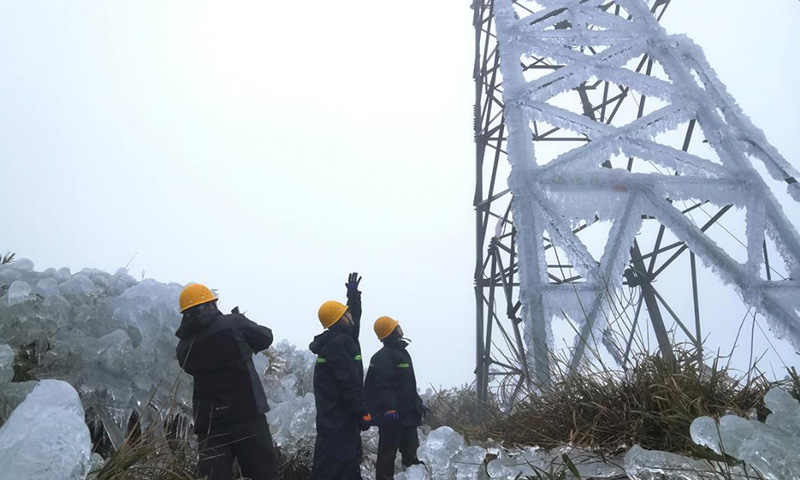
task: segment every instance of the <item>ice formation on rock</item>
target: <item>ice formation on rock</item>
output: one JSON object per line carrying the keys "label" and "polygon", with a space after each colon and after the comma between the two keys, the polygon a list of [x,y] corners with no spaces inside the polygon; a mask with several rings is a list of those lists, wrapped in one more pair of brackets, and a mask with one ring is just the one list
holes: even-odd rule
{"label": "ice formation on rock", "polygon": [[286,455],[312,451],[316,434],[315,423],[316,413],[313,392],[313,369],[315,357],[309,350],[299,350],[284,340],[274,345],[266,352],[255,357],[256,369],[264,374],[261,379],[271,407],[267,417],[275,443]]}
{"label": "ice formation on rock", "polygon": [[645,450],[635,445],[625,456],[625,469],[630,480],[711,480],[763,478],[769,480],[800,480],[800,464],[797,454],[800,449],[800,431],[799,427],[800,403],[780,388],[772,388],[765,398],[765,403],[772,412],[765,423],[732,415],[723,416],[719,422],[709,417],[701,417],[694,420],[690,429],[692,439],[699,445],[707,447],[719,455],[723,454],[743,462],[735,464],[693,459],[671,453]]}
{"label": "ice formation on rock", "polygon": [[[68,381],[79,393],[90,418],[98,418],[109,427],[110,422],[124,429],[133,411],[141,413],[154,391],[161,385],[155,398],[155,405],[165,405],[171,387],[180,378],[177,403],[186,409],[190,398],[189,384],[175,360],[174,350],[177,340],[173,334],[181,321],[176,306],[181,287],[176,284],[165,284],[150,280],[136,281],[123,268],[112,274],[93,269],[85,269],[73,275],[68,269],[35,271],[32,261],[21,259],[0,268],[0,312],[0,336],[13,350],[26,349],[32,354],[38,376]],[[30,390],[31,385],[11,383],[0,392],[0,409],[8,410]],[[112,435],[114,429],[109,428],[112,444],[121,441],[122,434]]]}
{"label": "ice formation on rock", "polygon": [[0,429],[0,470],[3,478],[34,480],[83,480],[90,469],[92,444],[84,418],[84,411],[77,393],[68,383],[56,380],[42,380],[12,413],[5,424]]}
{"label": "ice formation on rock", "polygon": [[455,473],[455,466],[452,461],[453,457],[459,452],[464,445],[464,439],[450,427],[444,426],[430,432],[425,442],[418,448],[418,457],[431,469],[433,480],[445,480],[453,477]]}
{"label": "ice formation on rock", "polygon": [[[576,296],[581,298],[580,310],[571,319],[581,324],[574,351],[573,367],[582,359],[586,338],[601,338],[607,324],[604,314],[611,291],[620,287],[633,240],[645,217],[657,219],[721,278],[736,289],[747,303],[766,316],[774,333],[800,349],[800,320],[796,312],[800,299],[800,238],[770,189],[754,168],[751,157],[763,162],[772,178],[788,184],[788,193],[800,201],[799,175],[745,116],[706,61],[700,48],[684,36],[668,35],[642,0],[615,0],[628,15],[616,16],[605,0],[494,1],[503,83],[504,116],[508,133],[509,186],[514,196],[512,207],[518,242],[523,316],[530,365],[535,366],[538,381],[547,382],[553,336],[549,319],[577,306]],[[625,125],[614,126],[582,113],[558,106],[554,97],[596,80],[612,82],[662,102],[664,106]],[[740,263],[682,214],[671,202],[692,199],[747,209],[747,260]],[[532,141],[532,121],[586,136],[585,145],[565,152],[544,165],[538,165]],[[657,143],[656,136],[688,121],[697,122],[721,163]],[[564,252],[585,283],[554,283],[549,282],[543,235]],[[612,223],[605,249],[598,262],[573,230],[576,222],[594,221],[596,216]],[[760,278],[765,237],[774,241],[791,278],[782,282]],[[633,173],[621,168],[606,168],[602,165],[615,155],[646,160],[667,173]],[[668,80],[661,80],[626,68],[627,62],[645,55],[664,69]],[[564,66],[530,82],[522,58],[543,58]]]}
{"label": "ice formation on rock", "polygon": [[710,417],[701,417],[692,422],[691,433],[694,441],[720,454],[724,453],[745,462],[757,470],[768,480],[800,480],[800,458],[797,454],[800,450],[800,430],[797,429],[800,412],[800,404],[786,392],[778,388],[772,388],[766,397],[765,403],[772,413],[767,417],[766,423],[746,419],[733,415],[725,415],[718,423]]}

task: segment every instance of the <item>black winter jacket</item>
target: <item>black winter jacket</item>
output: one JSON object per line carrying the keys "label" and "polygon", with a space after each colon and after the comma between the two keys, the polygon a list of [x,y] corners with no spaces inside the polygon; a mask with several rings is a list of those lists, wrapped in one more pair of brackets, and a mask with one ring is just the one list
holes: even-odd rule
{"label": "black winter jacket", "polygon": [[384,341],[384,345],[371,359],[365,383],[365,394],[371,413],[379,422],[384,412],[390,410],[397,410],[402,426],[420,426],[423,410],[423,403],[417,392],[417,387],[413,365],[410,354],[406,349],[407,343],[394,333]]}
{"label": "black winter jacket", "polygon": [[224,315],[215,307],[206,312],[184,319],[176,333],[180,340],[176,349],[177,358],[182,368],[194,378],[193,395],[193,408],[196,433],[206,432],[215,427],[250,420],[266,413],[269,409],[265,394],[252,360],[253,354],[266,349],[271,345],[273,338],[271,330],[248,319],[235,308],[231,314]]}
{"label": "black winter jacket", "polygon": [[321,334],[316,336],[308,347],[317,357],[314,372],[314,391],[317,414],[316,423],[318,433],[327,434],[346,434],[358,431],[360,418],[368,412],[363,394],[363,369],[360,345],[358,340],[360,327],[361,309],[360,291],[348,291],[348,304],[354,324],[350,327],[340,323],[335,324]]}

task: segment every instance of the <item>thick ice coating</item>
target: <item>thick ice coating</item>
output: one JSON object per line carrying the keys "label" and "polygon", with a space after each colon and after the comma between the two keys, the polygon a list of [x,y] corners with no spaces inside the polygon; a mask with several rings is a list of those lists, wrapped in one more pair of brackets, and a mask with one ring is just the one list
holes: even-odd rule
{"label": "thick ice coating", "polygon": [[[579,365],[587,338],[599,338],[607,327],[609,290],[621,288],[623,270],[630,261],[630,249],[644,218],[656,218],[727,285],[731,285],[747,303],[767,318],[772,332],[800,349],[799,287],[793,282],[763,281],[758,270],[764,266],[763,246],[767,238],[773,242],[792,279],[800,277],[800,237],[753,163],[763,163],[771,177],[787,185],[788,194],[800,201],[798,171],[770,144],[731,97],[697,45],[685,36],[667,34],[651,11],[664,1],[620,0],[613,2],[627,13],[619,17],[604,1],[553,0],[530,2],[499,0],[492,3],[503,88],[503,113],[508,136],[506,145],[511,169],[507,183],[515,199],[511,205],[518,241],[520,296],[528,361],[542,383],[549,377],[549,356],[554,349],[551,319],[576,310],[575,289],[581,288],[581,310],[569,318],[579,326],[575,336],[573,366]],[[746,208],[747,259],[743,264],[672,204],[685,199]],[[596,83],[618,84],[664,105],[630,122],[603,120],[589,100],[560,104],[558,96]],[[537,124],[584,136],[586,142],[549,160],[542,158],[543,144],[535,141]],[[703,130],[710,154],[690,153],[687,146],[661,144],[657,137],[687,122]],[[574,230],[576,223],[597,218],[612,223],[602,255],[597,259]],[[552,284],[545,249],[559,248],[585,282]],[[638,172],[630,168],[606,168],[617,155],[644,160],[656,166],[657,172]],[[625,67],[627,63],[643,56],[663,67],[664,79]],[[552,62],[560,68],[542,74],[527,65]],[[519,8],[522,3],[547,4],[547,10]],[[560,302],[563,297],[573,297],[567,304]],[[589,45],[593,54],[582,53]]]}
{"label": "thick ice coating", "polygon": [[708,417],[697,418],[691,425],[691,434],[694,441],[718,453],[724,453],[745,462],[756,470],[768,480],[800,479],[800,458],[797,454],[800,450],[800,432],[796,429],[800,410],[800,404],[786,392],[774,387],[766,396],[765,402],[772,412],[767,418],[765,423],[732,415],[723,416],[718,423]]}
{"label": "thick ice coating", "polygon": [[84,412],[77,393],[68,383],[56,380],[43,380],[12,413],[7,421],[0,429],[0,468],[3,478],[35,480],[83,480],[88,472],[91,464],[91,452],[92,446],[88,429],[84,420]]}
{"label": "thick ice coating", "polygon": [[[165,284],[151,280],[137,281],[122,268],[113,274],[93,269],[85,269],[73,275],[68,269],[36,271],[29,260],[21,259],[11,264],[0,266],[0,292],[6,291],[0,299],[0,336],[15,350],[24,348],[32,357],[38,377],[62,379],[76,388],[90,417],[98,417],[124,428],[134,410],[140,410],[160,383],[161,387],[155,399],[158,404],[165,404],[171,386],[181,377],[177,401],[187,413],[190,400],[189,382],[181,374],[173,353],[177,340],[174,333],[180,322],[177,301],[181,286],[176,284]],[[0,392],[0,405],[14,401],[8,397],[19,393],[19,387]]]}

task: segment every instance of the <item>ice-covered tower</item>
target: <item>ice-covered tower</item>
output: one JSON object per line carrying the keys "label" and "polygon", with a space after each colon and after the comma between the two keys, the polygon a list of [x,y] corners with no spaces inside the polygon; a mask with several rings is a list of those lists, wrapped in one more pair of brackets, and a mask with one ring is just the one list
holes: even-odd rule
{"label": "ice-covered tower", "polygon": [[657,348],[668,358],[675,342],[685,341],[701,349],[709,343],[734,344],[745,323],[751,331],[750,360],[756,325],[766,336],[786,340],[800,350],[800,238],[781,208],[780,201],[800,201],[796,172],[744,115],[706,61],[700,48],[684,36],[669,35],[658,23],[670,0],[478,0],[473,4],[476,33],[476,109],[477,183],[475,199],[477,226],[476,302],[477,312],[477,380],[480,396],[494,383],[510,400],[527,379],[537,386],[549,382],[559,339],[572,339],[561,351],[572,370],[589,356],[612,357],[624,365],[635,350]]}

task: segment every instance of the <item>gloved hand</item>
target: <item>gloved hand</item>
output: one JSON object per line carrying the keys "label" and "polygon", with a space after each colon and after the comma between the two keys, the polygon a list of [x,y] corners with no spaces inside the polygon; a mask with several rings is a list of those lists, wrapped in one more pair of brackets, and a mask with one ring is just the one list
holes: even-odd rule
{"label": "gloved hand", "polygon": [[431,410],[429,407],[427,407],[423,402],[422,407],[422,416],[423,418],[427,415],[433,412]]}
{"label": "gloved hand", "polygon": [[399,419],[399,413],[395,410],[387,410],[384,414],[384,419],[388,421],[398,421]]}
{"label": "gloved hand", "polygon": [[369,429],[371,427],[372,423],[372,419],[371,415],[368,413],[364,415],[363,415],[360,420],[360,429],[361,431],[365,431]]}
{"label": "gloved hand", "polygon": [[348,291],[357,291],[362,277],[359,277],[357,272],[352,272],[354,273],[349,274],[347,283],[345,284]]}

